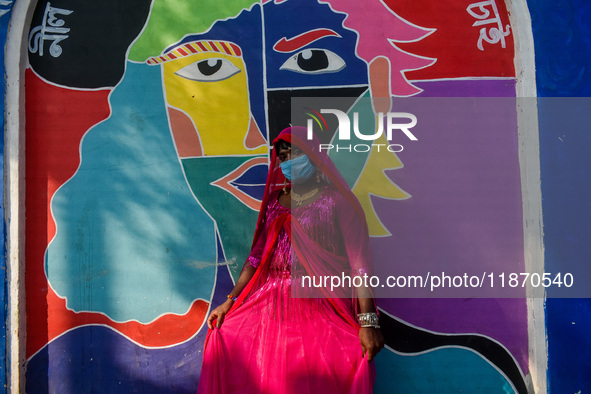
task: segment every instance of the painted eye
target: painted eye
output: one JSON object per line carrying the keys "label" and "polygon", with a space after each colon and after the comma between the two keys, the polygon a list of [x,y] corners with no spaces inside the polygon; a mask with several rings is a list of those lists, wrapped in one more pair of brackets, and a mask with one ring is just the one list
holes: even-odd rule
{"label": "painted eye", "polygon": [[305,49],[291,57],[279,68],[282,70],[289,70],[294,72],[310,74],[330,73],[337,72],[343,69],[346,65],[345,61],[339,56],[333,52],[325,49]]}
{"label": "painted eye", "polygon": [[206,82],[220,81],[231,77],[241,71],[238,67],[228,60],[223,58],[211,58],[190,64],[177,71],[175,74],[190,80]]}

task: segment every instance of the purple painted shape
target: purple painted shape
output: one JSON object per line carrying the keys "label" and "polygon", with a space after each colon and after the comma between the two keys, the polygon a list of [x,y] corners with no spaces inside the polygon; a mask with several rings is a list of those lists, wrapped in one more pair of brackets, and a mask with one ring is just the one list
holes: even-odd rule
{"label": "purple painted shape", "polygon": [[468,334],[473,333],[487,336],[503,345],[513,356],[524,373],[528,374],[528,342],[527,319],[527,307],[525,299],[480,299],[475,298],[471,299],[378,299],[378,306],[395,317],[422,329],[444,334]]}
{"label": "purple painted shape", "polygon": [[511,79],[475,79],[471,80],[461,79],[430,81],[421,81],[413,82],[413,85],[424,90],[414,97],[516,97],[515,87],[516,81],[512,77]]}
{"label": "purple painted shape", "polygon": [[179,393],[196,393],[198,378],[202,356],[200,338],[196,337],[185,343],[171,348],[157,349],[142,348],[110,328],[102,326],[82,326],[68,332],[51,342],[29,361],[27,367],[27,391],[38,393]]}
{"label": "purple painted shape", "polygon": [[[515,98],[418,98],[394,101],[395,110],[415,114],[419,123],[411,130],[419,141],[409,141],[400,132],[393,142],[403,144],[405,150],[398,155],[405,168],[389,171],[389,175],[397,185],[412,196],[408,200],[392,201],[372,197],[373,205],[381,220],[392,233],[391,237],[372,239],[376,271],[381,276],[395,275],[452,275],[485,277],[487,283],[481,288],[440,288],[433,292],[423,288],[377,288],[377,296],[418,298],[427,297],[495,298],[524,296],[522,287],[508,288],[505,277],[505,287],[501,288],[499,274],[524,272],[521,182],[518,151]],[[494,281],[491,288],[489,276],[492,272]]]}
{"label": "purple painted shape", "polygon": [[[413,197],[393,202],[374,197],[373,204],[381,220],[392,233],[391,237],[372,239],[377,275],[435,274],[445,272],[450,275],[467,273],[475,275],[524,272],[522,204],[515,103],[515,84],[513,80],[416,81],[415,85],[424,89],[419,98],[394,100],[395,111],[414,113],[419,121],[412,131],[419,141],[410,141],[402,135],[392,142],[402,144],[405,150],[397,154],[405,168],[387,172],[395,183]],[[390,297],[379,301],[380,306],[392,315],[418,327],[442,333],[475,333],[485,335],[498,341],[508,349],[526,373],[528,369],[527,305],[524,298],[499,298],[504,297],[523,297],[524,289],[516,288],[511,294],[496,281],[494,291],[452,291],[435,296],[456,298],[430,298],[424,289],[404,289],[396,294],[377,289],[376,295]]]}

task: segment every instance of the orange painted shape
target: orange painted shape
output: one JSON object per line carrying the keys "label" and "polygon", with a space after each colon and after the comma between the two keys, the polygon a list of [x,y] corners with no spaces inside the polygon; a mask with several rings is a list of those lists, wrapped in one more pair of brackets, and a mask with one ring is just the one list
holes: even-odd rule
{"label": "orange painted shape", "polygon": [[203,148],[197,130],[192,120],[188,115],[181,111],[168,106],[168,110],[171,128],[179,157],[183,158],[188,157],[203,156]]}
{"label": "orange painted shape", "polygon": [[56,295],[50,287],[47,296],[47,314],[51,317],[47,322],[47,336],[46,341],[37,341],[28,343],[27,350],[27,358],[31,356],[46,344],[65,332],[74,328],[86,325],[105,325],[111,327],[133,341],[147,347],[160,347],[174,345],[185,341],[192,337],[200,327],[205,319],[209,304],[202,300],[195,300],[187,313],[183,315],[171,314],[165,314],[147,325],[136,321],[122,322],[115,322],[103,314],[92,312],[75,312],[66,308],[65,300]]}
{"label": "orange painted shape", "polygon": [[373,99],[374,110],[377,112],[385,113],[389,112],[391,108],[390,96],[390,65],[387,58],[380,56],[372,60],[369,65],[369,75],[371,95]]}
{"label": "orange painted shape", "polygon": [[266,141],[263,136],[256,122],[251,115],[249,127],[247,134],[245,138],[245,147],[250,150],[255,149],[266,144]]}

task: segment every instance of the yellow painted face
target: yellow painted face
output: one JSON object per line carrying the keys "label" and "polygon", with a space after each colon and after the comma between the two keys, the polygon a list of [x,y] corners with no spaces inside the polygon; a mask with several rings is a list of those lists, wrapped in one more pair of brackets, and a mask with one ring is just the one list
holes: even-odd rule
{"label": "yellow painted face", "polygon": [[202,145],[204,155],[230,155],[267,153],[267,148],[263,145],[249,150],[244,142],[251,121],[247,75],[245,71],[245,65],[242,58],[217,52],[206,52],[183,57],[163,63],[163,74],[167,101],[169,105],[184,112],[191,118],[197,129]]}

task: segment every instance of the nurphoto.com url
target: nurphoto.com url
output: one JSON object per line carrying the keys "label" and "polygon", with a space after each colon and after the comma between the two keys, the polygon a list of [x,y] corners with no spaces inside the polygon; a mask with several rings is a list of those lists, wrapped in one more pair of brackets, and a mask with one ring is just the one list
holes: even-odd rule
{"label": "nurphoto.com url", "polygon": [[436,273],[427,272],[423,275],[411,275],[387,276],[384,281],[378,276],[365,274],[352,276],[344,273],[340,275],[312,276],[303,275],[300,282],[302,288],[325,288],[331,291],[341,288],[359,287],[372,288],[421,288],[433,292],[439,289],[452,288],[485,288],[489,289],[498,288],[522,288],[531,287],[535,288],[564,287],[569,288],[573,286],[574,278],[571,273],[508,273],[484,272],[480,275],[469,275],[465,273],[461,275],[449,275],[444,272]]}

